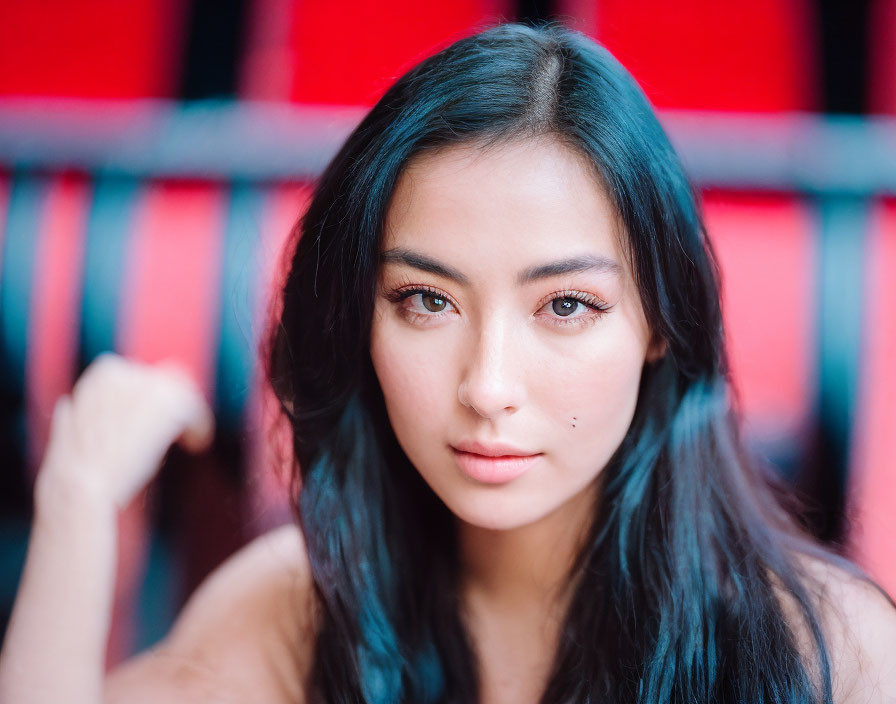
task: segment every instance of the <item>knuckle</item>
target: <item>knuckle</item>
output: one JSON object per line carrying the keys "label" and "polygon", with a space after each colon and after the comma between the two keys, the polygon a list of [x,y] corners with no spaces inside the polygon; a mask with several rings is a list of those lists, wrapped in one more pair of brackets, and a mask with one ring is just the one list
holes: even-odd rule
{"label": "knuckle", "polygon": [[96,356],[86,368],[79,379],[79,383],[91,384],[96,383],[96,380],[106,378],[115,370],[120,369],[123,363],[123,358],[111,352],[103,352]]}
{"label": "knuckle", "polygon": [[91,366],[100,371],[105,372],[122,368],[130,363],[124,357],[112,352],[103,352],[97,356]]}

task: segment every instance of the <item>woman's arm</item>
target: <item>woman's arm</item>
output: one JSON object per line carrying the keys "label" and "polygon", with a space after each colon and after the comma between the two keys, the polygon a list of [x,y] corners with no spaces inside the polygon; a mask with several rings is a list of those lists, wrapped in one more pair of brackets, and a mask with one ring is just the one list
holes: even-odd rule
{"label": "woman's arm", "polygon": [[182,371],[169,365],[145,366],[111,355],[102,355],[82,374],[70,397],[61,398],[54,410],[50,439],[35,487],[35,515],[25,568],[0,657],[0,702],[20,704],[99,704],[102,700],[105,653],[112,603],[117,543],[117,514],[153,476],[170,444],[178,439],[189,449],[200,450],[210,443],[214,426],[211,412],[197,387]]}
{"label": "woman's arm", "polygon": [[35,513],[25,566],[0,657],[0,702],[23,704],[46,702],[70,702],[74,704],[95,704],[101,701],[102,678],[115,577],[116,543],[116,514],[114,505],[78,487],[54,481],[40,481],[36,490]]}

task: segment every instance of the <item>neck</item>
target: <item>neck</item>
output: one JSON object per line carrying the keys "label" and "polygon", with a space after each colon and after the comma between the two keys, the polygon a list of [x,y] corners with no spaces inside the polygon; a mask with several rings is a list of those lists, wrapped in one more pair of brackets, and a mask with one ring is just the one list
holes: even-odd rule
{"label": "neck", "polygon": [[590,528],[596,504],[597,487],[594,483],[551,513],[530,524],[507,530],[488,529],[458,521],[458,532],[462,586],[465,593],[478,601],[510,606],[546,609],[553,613],[564,613],[572,594],[571,570]]}

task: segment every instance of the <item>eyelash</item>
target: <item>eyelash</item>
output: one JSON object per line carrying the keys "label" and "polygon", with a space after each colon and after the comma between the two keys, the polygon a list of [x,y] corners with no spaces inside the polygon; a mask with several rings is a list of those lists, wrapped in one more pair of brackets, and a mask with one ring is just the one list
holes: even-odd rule
{"label": "eyelash", "polygon": [[[612,307],[592,294],[569,290],[562,290],[551,293],[539,306],[539,310],[556,299],[565,299],[577,301],[593,311],[593,315],[570,317],[566,319],[558,316],[553,316],[557,326],[581,325],[595,322],[605,314]],[[420,285],[409,288],[398,288],[386,293],[387,300],[397,304],[417,294],[431,295],[443,299],[456,308],[454,302],[444,292],[426,285]],[[422,318],[426,319],[441,318],[444,312],[427,314],[419,313],[402,308],[401,313],[410,319]]]}

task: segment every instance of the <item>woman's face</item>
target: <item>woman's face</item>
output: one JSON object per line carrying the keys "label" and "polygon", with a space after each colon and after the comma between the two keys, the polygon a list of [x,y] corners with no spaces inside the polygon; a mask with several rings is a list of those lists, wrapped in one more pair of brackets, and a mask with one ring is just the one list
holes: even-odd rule
{"label": "woman's face", "polygon": [[[431,488],[459,519],[483,528],[509,529],[533,523],[587,493],[623,438],[634,414],[643,363],[661,353],[651,339],[631,269],[623,254],[620,229],[612,206],[583,157],[553,139],[531,137],[484,150],[471,145],[455,146],[417,157],[401,176],[388,212],[382,250],[383,258],[371,334],[371,356],[398,443]],[[482,454],[529,455],[528,459],[486,459]]]}

